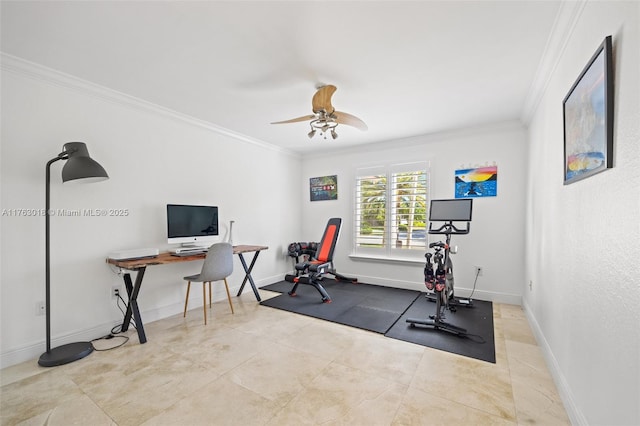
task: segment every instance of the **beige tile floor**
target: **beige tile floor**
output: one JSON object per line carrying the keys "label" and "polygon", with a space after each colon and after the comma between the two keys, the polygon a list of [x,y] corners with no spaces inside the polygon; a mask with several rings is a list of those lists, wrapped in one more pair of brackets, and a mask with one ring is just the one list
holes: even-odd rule
{"label": "beige tile floor", "polygon": [[[93,353],[85,359],[59,367],[41,369],[34,360],[1,370],[1,425],[293,425],[319,424],[378,425],[462,425],[569,424],[569,420],[520,306],[494,304],[497,363],[492,364],[388,338],[377,334],[258,305],[250,293],[234,299],[235,315],[231,315],[226,300],[213,305],[208,325],[203,325],[201,308],[190,311],[185,320],[179,315],[145,325],[148,343],[140,345],[134,331],[128,344],[117,349]],[[95,343],[101,347],[113,344],[117,339]],[[263,298],[276,294],[262,291]]]}

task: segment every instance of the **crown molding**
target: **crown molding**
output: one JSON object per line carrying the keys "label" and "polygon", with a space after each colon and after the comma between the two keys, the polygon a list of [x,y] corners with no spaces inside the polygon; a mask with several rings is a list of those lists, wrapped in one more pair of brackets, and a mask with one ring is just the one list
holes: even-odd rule
{"label": "crown molding", "polygon": [[565,1],[563,0],[555,20],[541,59],[538,66],[534,79],[529,89],[520,118],[523,123],[528,126],[543,96],[559,62],[563,55],[567,44],[575,28],[577,22],[588,0],[577,0]]}
{"label": "crown molding", "polygon": [[365,145],[355,145],[325,152],[311,152],[303,156],[303,159],[311,156],[315,159],[323,157],[331,157],[356,153],[360,154],[365,150],[368,152],[373,151],[393,149],[395,151],[416,147],[420,147],[430,143],[437,143],[451,140],[455,140],[489,134],[512,133],[522,133],[526,130],[521,121],[517,119],[508,120],[488,123],[460,128],[448,129],[430,133],[413,135],[400,138],[369,143]]}
{"label": "crown molding", "polygon": [[0,69],[8,72],[52,85],[76,91],[88,96],[115,103],[147,112],[150,112],[194,126],[202,128],[249,144],[299,158],[300,154],[294,152],[263,141],[194,117],[103,86],[80,78],[0,51]]}

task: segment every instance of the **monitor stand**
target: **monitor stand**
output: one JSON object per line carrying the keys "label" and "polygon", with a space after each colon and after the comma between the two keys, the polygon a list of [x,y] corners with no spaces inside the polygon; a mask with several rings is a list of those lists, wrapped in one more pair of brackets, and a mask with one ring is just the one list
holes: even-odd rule
{"label": "monitor stand", "polygon": [[183,255],[203,253],[208,251],[208,246],[200,246],[193,244],[188,245],[182,245],[177,248],[168,251],[173,255]]}

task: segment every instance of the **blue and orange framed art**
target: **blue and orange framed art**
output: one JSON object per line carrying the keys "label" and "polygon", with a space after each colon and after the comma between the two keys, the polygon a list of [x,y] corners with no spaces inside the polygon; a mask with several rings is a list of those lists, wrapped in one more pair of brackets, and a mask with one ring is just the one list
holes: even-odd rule
{"label": "blue and orange framed art", "polygon": [[564,184],[567,185],[613,167],[613,83],[612,60],[612,36],[607,36],[594,54],[573,85],[563,101],[564,143]]}
{"label": "blue and orange framed art", "polygon": [[455,173],[455,198],[472,198],[497,196],[497,166],[489,166],[456,170]]}

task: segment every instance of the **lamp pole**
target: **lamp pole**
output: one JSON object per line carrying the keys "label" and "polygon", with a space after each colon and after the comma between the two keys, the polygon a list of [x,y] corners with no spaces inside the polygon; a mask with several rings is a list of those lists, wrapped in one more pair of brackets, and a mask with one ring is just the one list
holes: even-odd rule
{"label": "lamp pole", "polygon": [[46,163],[46,180],[45,203],[45,289],[46,311],[46,353],[51,353],[50,315],[50,166],[55,162],[64,159],[67,153],[62,152],[57,157],[50,160]]}

